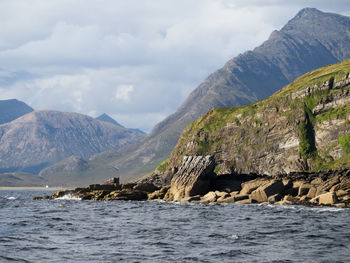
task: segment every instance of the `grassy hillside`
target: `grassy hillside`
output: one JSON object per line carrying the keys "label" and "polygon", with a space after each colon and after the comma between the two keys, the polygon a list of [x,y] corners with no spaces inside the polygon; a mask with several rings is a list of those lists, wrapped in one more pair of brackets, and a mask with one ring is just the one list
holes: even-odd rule
{"label": "grassy hillside", "polygon": [[[172,167],[178,167],[184,155],[214,155],[220,165],[217,169],[219,172],[224,162],[226,167],[230,166],[249,172],[260,172],[255,166],[254,162],[261,161],[256,155],[269,153],[273,153],[284,158],[294,155],[304,162],[304,170],[324,170],[342,167],[350,167],[350,131],[350,103],[346,101],[349,97],[349,85],[343,84],[347,81],[350,70],[350,59],[340,63],[327,66],[308,73],[299,78],[268,98],[246,106],[218,108],[211,110],[199,119],[191,123],[184,131],[168,161],[159,166],[157,171],[163,171]],[[322,141],[325,132],[330,132],[332,138],[325,142]],[[288,141],[288,136],[296,139]],[[293,143],[298,142],[297,147],[293,147]],[[329,84],[334,88],[328,89]],[[287,149],[285,153],[280,149]],[[343,83],[342,87],[336,88]],[[282,145],[281,141],[287,143]],[[321,107],[330,107],[325,109]]]}

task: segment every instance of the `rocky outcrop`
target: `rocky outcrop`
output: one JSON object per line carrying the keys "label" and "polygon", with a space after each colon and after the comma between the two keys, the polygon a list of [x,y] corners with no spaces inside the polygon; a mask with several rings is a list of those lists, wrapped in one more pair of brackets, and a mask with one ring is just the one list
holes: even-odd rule
{"label": "rocky outcrop", "polygon": [[180,201],[187,197],[203,194],[208,190],[213,178],[212,177],[215,163],[211,156],[185,156],[179,169],[173,177],[170,187],[165,200],[172,201]]}
{"label": "rocky outcrop", "polygon": [[[98,200],[102,201],[115,200],[127,200],[142,201],[148,199],[148,195],[155,192],[160,189],[152,185],[140,183],[130,183],[126,184],[112,183],[108,182],[107,184],[94,184],[87,187],[80,187],[73,190],[67,190],[59,191],[50,196],[39,197],[35,197],[34,200],[47,199],[53,199],[62,198],[66,196],[70,197],[77,198],[84,200]],[[110,181],[114,181],[115,178],[111,178]]]}
{"label": "rocky outcrop", "polygon": [[[68,196],[85,200],[98,200],[102,201],[115,200],[132,200],[136,201],[151,200],[158,200],[202,203],[206,204],[211,203],[224,203],[247,204],[258,203],[284,205],[327,206],[332,206],[345,208],[350,207],[350,169],[344,169],[333,171],[309,173],[300,173],[284,174],[276,176],[272,176],[252,174],[235,174],[225,176],[225,183],[230,181],[229,185],[240,185],[238,190],[234,191],[229,191],[218,190],[216,182],[221,180],[223,176],[217,176],[207,167],[211,167],[211,162],[209,157],[201,157],[193,161],[202,164],[202,169],[198,169],[196,173],[192,173],[185,181],[181,176],[182,180],[175,180],[175,175],[171,186],[165,186],[160,189],[152,184],[146,183],[110,184],[96,184],[85,187],[72,190],[58,191],[53,196],[39,197],[34,199],[53,199]],[[210,178],[211,183],[207,184],[207,179],[204,180],[205,184],[205,188],[191,192],[190,190],[196,189],[195,185],[199,186],[203,177]],[[187,168],[191,167],[190,157],[184,164]]]}

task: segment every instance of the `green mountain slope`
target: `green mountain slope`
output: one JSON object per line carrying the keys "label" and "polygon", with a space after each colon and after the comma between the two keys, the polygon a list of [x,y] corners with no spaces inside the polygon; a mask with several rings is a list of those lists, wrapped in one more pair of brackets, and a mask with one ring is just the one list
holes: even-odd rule
{"label": "green mountain slope", "polygon": [[246,173],[268,174],[273,175],[307,170],[316,171],[350,167],[350,59],[340,63],[324,67],[306,74],[293,82],[267,99],[246,106],[217,108],[211,110],[199,119],[191,123],[184,131],[169,159],[160,166],[153,174],[153,179],[169,180],[180,165],[184,156],[210,155],[214,157],[216,165],[215,172],[219,174],[231,173],[236,170]]}

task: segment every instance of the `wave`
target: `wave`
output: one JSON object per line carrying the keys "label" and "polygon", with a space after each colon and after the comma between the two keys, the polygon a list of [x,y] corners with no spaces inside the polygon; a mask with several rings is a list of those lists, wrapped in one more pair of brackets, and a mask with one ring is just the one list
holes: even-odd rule
{"label": "wave", "polygon": [[64,196],[56,198],[56,199],[61,200],[81,200],[81,198],[77,197],[73,194],[69,193],[70,194],[65,194]]}

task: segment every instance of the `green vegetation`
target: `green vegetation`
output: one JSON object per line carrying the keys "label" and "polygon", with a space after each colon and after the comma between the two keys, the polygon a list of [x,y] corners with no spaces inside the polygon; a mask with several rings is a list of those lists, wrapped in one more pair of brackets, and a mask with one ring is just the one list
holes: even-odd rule
{"label": "green vegetation", "polygon": [[350,112],[350,105],[343,105],[332,109],[324,113],[317,116],[317,121],[320,122],[327,121],[333,119],[346,119],[347,114]]}
{"label": "green vegetation", "polygon": [[167,159],[161,163],[156,169],[157,170],[161,172],[165,172],[167,168],[168,164],[168,159]]}
{"label": "green vegetation", "polygon": [[349,154],[350,154],[350,134],[346,134],[348,135],[344,135],[338,138],[338,140],[339,144],[344,152],[344,153]]}
{"label": "green vegetation", "polygon": [[[205,155],[230,150],[233,158],[237,156],[242,157],[237,165],[241,167],[254,167],[254,162],[248,158],[258,152],[262,155],[275,149],[275,143],[268,140],[278,131],[274,130],[276,120],[285,122],[299,137],[299,151],[292,149],[290,154],[300,155],[307,159],[311,159],[310,165],[312,170],[321,170],[336,167],[347,162],[350,158],[346,157],[341,160],[336,160],[329,154],[336,145],[319,150],[316,147],[315,130],[319,122],[334,119],[346,119],[350,111],[350,105],[339,106],[321,114],[314,115],[313,110],[319,104],[326,101],[329,96],[343,91],[348,88],[325,90],[317,90],[320,85],[327,81],[340,81],[350,70],[350,60],[327,66],[306,74],[266,99],[246,106],[216,108],[209,111],[199,119],[187,126],[178,143],[171,157],[171,165],[179,163],[184,155]],[[308,87],[317,88],[307,96],[291,99],[294,92],[306,91]],[[350,146],[340,139],[339,141],[344,151],[350,151]],[[346,121],[344,125],[350,125],[350,121]],[[191,147],[187,146],[189,142],[193,143]]]}

